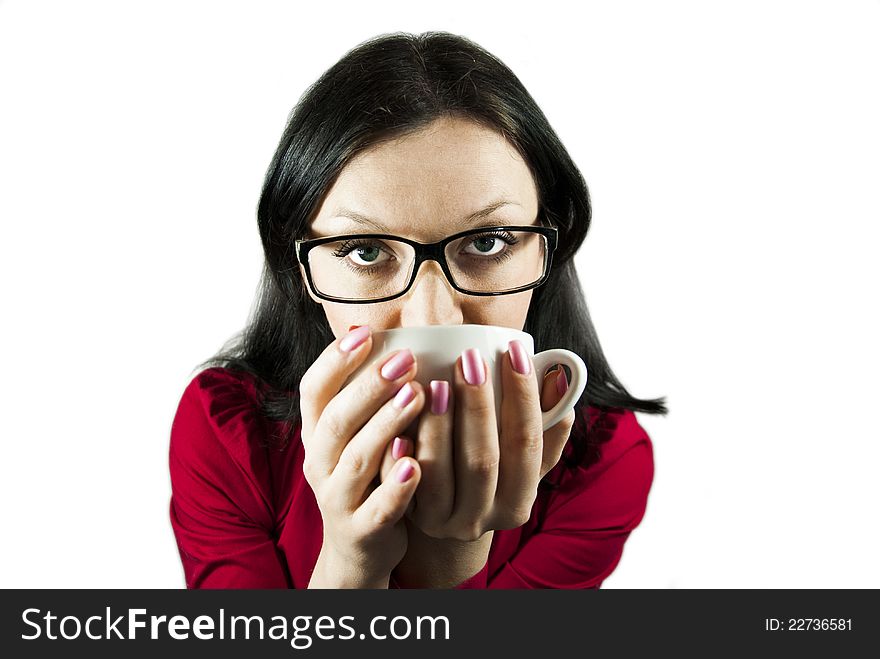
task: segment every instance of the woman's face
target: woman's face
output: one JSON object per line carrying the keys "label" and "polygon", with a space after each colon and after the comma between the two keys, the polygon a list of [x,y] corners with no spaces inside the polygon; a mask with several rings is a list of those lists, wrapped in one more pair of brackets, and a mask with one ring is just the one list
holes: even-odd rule
{"label": "woman's face", "polygon": [[[538,196],[532,175],[520,155],[503,137],[473,122],[461,119],[443,118],[420,131],[370,149],[350,160],[326,195],[310,227],[310,238],[353,233],[387,233],[423,242],[435,242],[450,235],[483,225],[538,225]],[[335,337],[343,336],[352,325],[368,325],[375,331],[399,327],[444,324],[487,324],[523,329],[533,291],[492,297],[470,296],[452,289],[438,263],[430,260],[423,262],[412,287],[405,295],[390,301],[368,304],[346,304],[314,299],[322,305]],[[370,218],[383,228],[355,221],[347,214]],[[489,207],[494,209],[475,220],[464,219]]]}

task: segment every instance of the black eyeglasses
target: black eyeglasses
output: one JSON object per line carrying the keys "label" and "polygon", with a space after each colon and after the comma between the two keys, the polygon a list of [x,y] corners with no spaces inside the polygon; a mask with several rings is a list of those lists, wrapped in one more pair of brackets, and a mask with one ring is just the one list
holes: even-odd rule
{"label": "black eyeglasses", "polygon": [[547,280],[557,242],[557,228],[542,226],[492,226],[473,229],[455,234],[435,243],[423,243],[387,234],[352,234],[295,241],[297,259],[304,269],[309,287],[316,297],[327,301],[357,304],[383,302],[402,296],[410,289],[423,262],[431,259],[438,263],[451,286],[461,293],[478,296],[493,296],[517,293],[538,287]]}

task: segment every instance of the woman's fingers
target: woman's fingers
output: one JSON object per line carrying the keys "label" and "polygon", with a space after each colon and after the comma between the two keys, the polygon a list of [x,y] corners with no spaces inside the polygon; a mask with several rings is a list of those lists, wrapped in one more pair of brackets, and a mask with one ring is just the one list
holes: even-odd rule
{"label": "woman's fingers", "polygon": [[[379,407],[397,397],[412,394],[413,390],[406,387],[415,377],[417,366],[410,350],[406,349],[384,356],[363,370],[326,404],[314,429],[314,433],[322,438],[322,443],[305,445],[311,468],[320,476],[326,477],[334,470],[350,439],[367,423],[371,420]],[[394,414],[385,413],[385,419],[394,418]]]}
{"label": "woman's fingers", "polygon": [[424,404],[424,390],[418,382],[412,381],[405,384],[397,395],[382,406],[344,446],[336,465],[329,477],[328,481],[338,494],[339,498],[336,505],[341,505],[345,510],[352,511],[362,504],[367,490],[380,468],[388,442],[388,438],[401,436],[405,428],[416,419]]}
{"label": "woman's fingers", "polygon": [[478,539],[485,530],[485,522],[493,504],[498,477],[499,455],[498,433],[492,379],[488,376],[486,363],[477,349],[469,349],[456,361],[453,380],[454,410],[454,444],[453,451],[455,475],[455,498],[449,526],[458,530],[458,539],[469,541]]}
{"label": "woman's fingers", "polygon": [[449,381],[431,381],[425,407],[419,419],[418,436],[415,455],[421,468],[421,481],[415,496],[415,506],[411,516],[418,527],[428,535],[435,533],[447,523],[452,513],[455,496],[455,476],[453,458],[453,416],[454,402]]}
{"label": "woman's fingers", "polygon": [[511,340],[508,353],[501,358],[501,374],[503,390],[500,442],[500,458],[498,490],[495,497],[497,514],[493,520],[493,528],[517,528],[528,521],[539,481],[544,439],[539,403],[539,391],[532,361],[520,342]]}
{"label": "woman's fingers", "polygon": [[350,332],[328,345],[302,377],[299,386],[301,415],[302,419],[301,434],[305,446],[314,433],[315,427],[325,407],[333,397],[337,395],[347,379],[364,361],[372,350],[372,337],[368,326],[362,326]]}
{"label": "woman's fingers", "polygon": [[[540,472],[541,479],[558,463],[568,439],[575,420],[575,412],[573,408],[563,419],[543,433],[543,447]],[[549,371],[543,379],[541,393],[541,411],[548,411],[558,403],[567,390],[568,384],[564,368],[560,365],[557,370]]]}

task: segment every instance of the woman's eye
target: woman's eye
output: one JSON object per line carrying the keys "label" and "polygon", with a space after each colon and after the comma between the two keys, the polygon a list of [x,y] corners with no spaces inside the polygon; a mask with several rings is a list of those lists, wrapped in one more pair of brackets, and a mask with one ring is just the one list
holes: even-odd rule
{"label": "woman's eye", "polygon": [[467,247],[473,247],[473,251],[466,250],[467,253],[476,254],[484,256],[497,254],[503,249],[506,243],[498,237],[492,236],[480,236],[470,241]]}
{"label": "woman's eye", "polygon": [[355,261],[359,261],[363,263],[372,263],[379,258],[379,247],[358,247],[350,251],[350,255]]}
{"label": "woman's eye", "polygon": [[364,246],[356,247],[351,251],[349,255],[356,264],[361,265],[370,265],[381,261],[382,251],[377,245]]}

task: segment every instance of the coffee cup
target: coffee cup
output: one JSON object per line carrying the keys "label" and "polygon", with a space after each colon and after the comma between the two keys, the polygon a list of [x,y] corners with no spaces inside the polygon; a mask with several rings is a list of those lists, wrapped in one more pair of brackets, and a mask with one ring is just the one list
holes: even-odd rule
{"label": "coffee cup", "polygon": [[[352,374],[349,381],[370,364],[374,364],[390,352],[408,348],[415,356],[418,367],[415,379],[429,391],[430,380],[445,380],[452,383],[456,360],[466,349],[477,348],[488,366],[488,377],[492,378],[495,399],[496,419],[500,428],[502,393],[502,360],[509,349],[508,343],[513,340],[519,340],[534,363],[533,377],[540,378],[551,364],[563,364],[570,369],[572,377],[567,391],[555,406],[542,414],[542,426],[545,431],[560,421],[577,403],[587,383],[587,367],[576,353],[560,348],[549,349],[534,355],[534,338],[526,332],[510,328],[489,325],[467,324],[463,325],[438,325],[397,328],[373,332],[372,352],[363,365]],[[542,380],[538,380],[539,390]]]}

